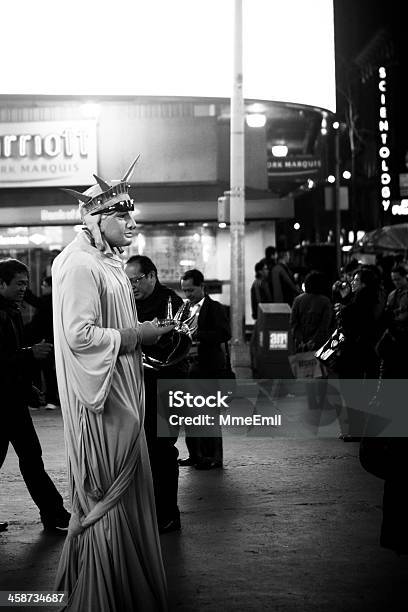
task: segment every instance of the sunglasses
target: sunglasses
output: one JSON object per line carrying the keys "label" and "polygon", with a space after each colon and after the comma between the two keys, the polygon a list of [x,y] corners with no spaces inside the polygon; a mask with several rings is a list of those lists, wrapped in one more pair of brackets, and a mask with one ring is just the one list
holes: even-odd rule
{"label": "sunglasses", "polygon": [[108,215],[117,212],[126,212],[133,211],[134,207],[133,200],[127,200],[118,202],[101,210],[95,211],[91,215],[102,214]]}
{"label": "sunglasses", "polygon": [[147,275],[143,274],[138,277],[130,277],[129,279],[131,283],[132,287],[137,286],[137,284]]}

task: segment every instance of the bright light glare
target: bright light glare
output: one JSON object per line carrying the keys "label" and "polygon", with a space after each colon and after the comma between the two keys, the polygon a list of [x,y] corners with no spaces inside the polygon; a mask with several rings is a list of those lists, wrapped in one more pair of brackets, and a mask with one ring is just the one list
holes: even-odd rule
{"label": "bright light glare", "polygon": [[335,130],[339,129],[340,125],[338,121],[334,121],[336,122],[333,122],[333,126],[332,126]]}
{"label": "bright light glare", "polygon": [[300,229],[300,225],[297,221],[296,223],[294,223],[293,227],[295,230],[299,230]]}
{"label": "bright light glare", "polygon": [[266,116],[263,114],[248,114],[250,115],[246,115],[246,122],[248,126],[253,128],[257,128],[265,126],[266,122]]}
{"label": "bright light glare", "polygon": [[221,229],[225,229],[227,227],[226,223],[222,222],[218,224],[218,227]]}
{"label": "bright light glare", "polygon": [[250,113],[263,113],[265,110],[265,105],[259,103],[255,103],[247,107],[247,111]]}
{"label": "bright light glare", "polygon": [[36,233],[32,235],[31,235],[29,239],[30,241],[31,242],[37,245],[39,245],[45,242],[46,242],[46,237],[41,234]]}
{"label": "bright light glare", "polygon": [[[0,94],[61,95],[95,96],[99,95],[231,97],[234,0],[176,0],[117,0],[113,3],[107,0],[57,2],[53,0],[2,2],[2,48],[9,51],[9,61],[3,61]],[[243,86],[246,99],[296,102],[335,111],[335,78],[333,1],[323,0],[243,0],[244,48]],[[295,41],[298,52],[291,53],[288,49],[288,38]]]}
{"label": "bright light glare", "polygon": [[342,175],[344,179],[350,179],[351,177],[351,172],[346,170],[345,170]]}
{"label": "bright light glare", "polygon": [[285,145],[275,145],[271,147],[272,155],[275,157],[286,157],[288,153],[288,147]]}
{"label": "bright light glare", "polygon": [[334,183],[335,181],[335,177],[333,175],[329,175],[327,178],[327,181],[330,183]]}

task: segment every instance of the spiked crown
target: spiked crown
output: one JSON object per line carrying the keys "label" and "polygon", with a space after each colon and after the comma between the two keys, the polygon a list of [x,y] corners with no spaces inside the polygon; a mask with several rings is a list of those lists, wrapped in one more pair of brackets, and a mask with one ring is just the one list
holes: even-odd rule
{"label": "spiked crown", "polygon": [[63,188],[61,189],[79,201],[80,211],[82,219],[88,214],[93,215],[117,211],[129,211],[134,210],[133,201],[130,197],[128,192],[130,185],[128,181],[140,156],[140,154],[133,162],[121,180],[113,186],[95,174],[93,176],[98,183],[82,193],[72,189]]}

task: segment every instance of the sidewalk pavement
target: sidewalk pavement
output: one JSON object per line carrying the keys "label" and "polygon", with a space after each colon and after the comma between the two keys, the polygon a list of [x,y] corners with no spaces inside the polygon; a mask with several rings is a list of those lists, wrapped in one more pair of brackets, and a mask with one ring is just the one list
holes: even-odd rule
{"label": "sidewalk pavement", "polygon": [[[169,587],[170,610],[176,612],[375,612],[407,609],[408,557],[400,557],[378,546],[381,519],[382,482],[363,471],[358,462],[358,443],[345,443],[334,437],[330,439],[291,439],[235,435],[224,439],[225,469],[200,472],[191,467],[180,469],[179,503],[182,514],[182,531],[161,536],[163,552]],[[51,590],[62,545],[61,536],[43,534],[37,509],[30,498],[19,473],[16,456],[11,448],[1,472],[0,520],[9,520],[9,530],[0,535],[0,590]],[[33,411],[32,416],[43,447],[46,468],[67,501],[67,490],[61,412]],[[178,443],[181,458],[187,455],[183,438]],[[291,398],[292,413],[297,400]],[[285,414],[285,398],[281,407]]]}

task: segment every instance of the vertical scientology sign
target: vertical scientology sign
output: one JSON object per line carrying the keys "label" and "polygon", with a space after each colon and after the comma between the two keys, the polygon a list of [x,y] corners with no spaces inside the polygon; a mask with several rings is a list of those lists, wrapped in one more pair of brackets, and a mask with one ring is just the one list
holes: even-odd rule
{"label": "vertical scientology sign", "polygon": [[89,177],[97,171],[96,122],[91,120],[80,120],[76,121],[57,121],[6,123],[0,123],[0,187],[71,186],[85,185],[89,184]]}
{"label": "vertical scientology sign", "polygon": [[378,87],[380,94],[379,121],[379,128],[380,144],[379,153],[381,173],[380,177],[381,185],[381,201],[384,212],[389,210],[391,203],[391,175],[389,165],[390,152],[389,143],[389,127],[387,101],[387,72],[385,67],[379,67],[379,80]]}
{"label": "vertical scientology sign", "polygon": [[388,99],[388,75],[386,67],[380,66],[378,70],[378,88],[380,96],[379,115],[379,119],[378,126],[379,130],[380,146],[378,150],[380,166],[380,178],[381,200],[382,208],[385,213],[389,212],[394,216],[399,215],[408,215],[408,199],[403,199],[399,201],[392,200],[392,193],[393,189],[392,180],[391,162],[392,154],[390,144],[390,129]]}

